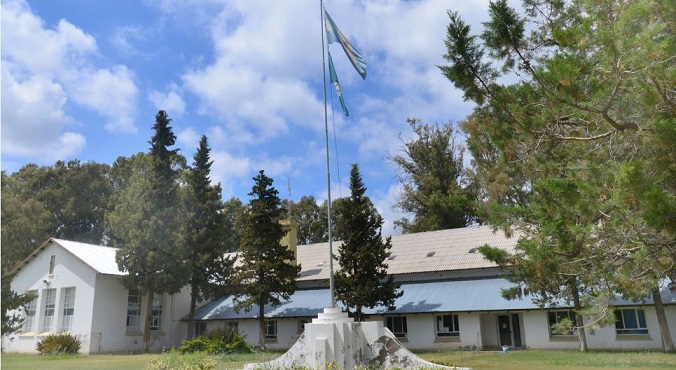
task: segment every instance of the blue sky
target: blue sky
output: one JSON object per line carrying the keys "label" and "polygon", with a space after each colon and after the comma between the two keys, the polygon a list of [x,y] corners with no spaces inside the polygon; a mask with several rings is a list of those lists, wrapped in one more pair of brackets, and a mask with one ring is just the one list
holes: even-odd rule
{"label": "blue sky", "polygon": [[[2,0],[2,169],[11,173],[26,164],[52,165],[57,160],[77,159],[111,164],[117,158],[148,150],[155,115],[160,108],[170,115],[180,152],[191,160],[201,135],[207,135],[212,149],[212,180],[222,184],[224,198],[238,197],[247,203],[253,177],[262,169],[273,179],[281,197],[297,200],[304,195],[327,198],[320,1],[216,0],[190,1],[178,0]],[[350,164],[358,162],[368,194],[386,220],[384,234],[393,234],[392,221],[402,216],[392,209],[400,190],[396,170],[386,158],[399,153],[403,139],[411,135],[406,119],[413,116],[427,123],[459,122],[473,109],[436,66],[442,64],[449,9],[459,11],[477,33],[486,16],[487,0],[457,1],[333,0],[324,4],[339,28],[368,59],[368,78],[361,79],[337,44],[330,46],[350,117],[343,116],[334,90],[328,89],[332,198],[349,195]]]}

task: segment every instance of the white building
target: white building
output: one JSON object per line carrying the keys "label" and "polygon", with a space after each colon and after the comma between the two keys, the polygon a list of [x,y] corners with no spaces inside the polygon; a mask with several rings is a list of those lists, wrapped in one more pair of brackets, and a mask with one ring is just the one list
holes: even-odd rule
{"label": "white building", "polygon": [[[501,289],[512,286],[497,266],[483,258],[476,248],[485,244],[510,250],[516,245],[516,238],[507,238],[501,233],[493,233],[490,226],[481,226],[393,236],[388,270],[400,284],[404,294],[396,302],[396,309],[389,312],[386,308],[364,309],[369,321],[380,320],[410,349],[418,350],[439,349],[492,349],[502,347],[544,349],[578,349],[580,344],[576,334],[562,335],[550,331],[550,325],[565,317],[574,317],[570,306],[563,306],[542,310],[527,297],[520,300],[507,300],[501,297]],[[267,330],[266,342],[269,349],[287,349],[297,340],[303,331],[303,326],[330,304],[328,254],[328,243],[297,246],[297,259],[302,268],[296,293],[288,301],[277,307],[266,307]],[[587,333],[588,347],[598,349],[662,349],[662,340],[652,300],[639,303],[618,299],[615,303],[616,314],[622,319],[617,325],[600,328],[593,334]],[[221,326],[236,326],[252,344],[258,343],[257,310],[234,312],[232,297],[223,297],[201,307],[195,314],[202,331]],[[673,338],[676,342],[676,294],[664,289],[662,296]],[[333,243],[335,253],[340,243]]]}
{"label": "white building", "polygon": [[[404,295],[396,301],[396,310],[390,311],[384,308],[366,309],[368,320],[381,320],[409,349],[492,349],[504,346],[531,349],[578,349],[579,343],[576,335],[560,335],[550,331],[550,324],[572,315],[571,307],[563,306],[541,310],[528,299],[508,301],[501,297],[501,289],[511,286],[496,265],[485,260],[476,248],[485,244],[510,250],[516,245],[516,239],[509,239],[485,226],[396,236],[392,237],[392,255],[388,261],[389,271],[401,285]],[[115,261],[115,249],[51,238],[21,264],[11,286],[18,292],[34,291],[39,297],[26,308],[26,321],[21,332],[9,338],[2,338],[5,351],[34,352],[37,341],[48,333],[69,331],[83,340],[82,353],[140,352],[142,348],[142,319],[145,315],[145,297],[126,290],[119,281],[120,272]],[[279,307],[266,307],[267,328],[266,343],[270,349],[289,349],[303,332],[303,326],[330,305],[328,258],[328,243],[297,246],[297,260],[302,266],[297,292]],[[586,337],[590,349],[660,349],[663,343],[652,301],[632,302],[617,299],[615,307],[619,320],[615,326],[602,327]],[[179,346],[187,333],[186,317],[189,310],[189,291],[185,290],[174,296],[163,295],[156,301],[153,318],[152,350]],[[195,332],[201,333],[223,326],[236,327],[251,344],[258,344],[257,310],[234,312],[232,297],[221,297],[197,309]],[[676,293],[663,289],[662,297],[673,339],[676,343]],[[335,253],[340,243],[333,243]]]}
{"label": "white building", "polygon": [[[143,346],[143,320],[145,316],[146,298],[137,291],[127,291],[118,279],[123,273],[119,271],[115,259],[115,248],[106,247],[51,238],[44,243],[16,268],[17,272],[12,282],[12,289],[18,292],[33,292],[38,296],[24,310],[25,321],[20,332],[10,337],[3,337],[3,350],[13,352],[36,352],[36,343],[50,333],[69,332],[77,336],[82,342],[81,353],[142,352]],[[173,346],[180,346],[182,340],[186,337],[187,323],[179,320],[188,314],[190,298],[188,290],[184,290],[177,295],[157,295],[154,301],[150,348],[156,351]]]}

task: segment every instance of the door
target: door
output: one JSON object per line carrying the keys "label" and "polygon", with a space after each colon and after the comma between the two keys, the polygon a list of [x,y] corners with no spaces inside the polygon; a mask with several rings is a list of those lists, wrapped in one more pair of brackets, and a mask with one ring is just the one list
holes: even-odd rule
{"label": "door", "polygon": [[510,315],[498,315],[499,341],[499,346],[506,346],[513,347],[512,337],[512,333],[510,321]]}
{"label": "door", "polygon": [[498,322],[500,346],[517,347],[522,347],[522,342],[520,330],[520,320],[518,314],[505,315],[497,315]]}

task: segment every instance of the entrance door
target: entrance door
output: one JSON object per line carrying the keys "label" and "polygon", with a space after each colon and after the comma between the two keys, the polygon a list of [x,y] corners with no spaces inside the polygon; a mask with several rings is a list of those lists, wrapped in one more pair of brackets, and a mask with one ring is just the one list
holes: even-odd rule
{"label": "entrance door", "polygon": [[512,333],[509,315],[498,315],[499,339],[500,340],[499,345],[502,346],[506,346],[513,347],[512,337]]}
{"label": "entrance door", "polygon": [[505,315],[497,315],[498,321],[500,346],[517,347],[522,347],[522,343],[520,329],[520,322],[518,314]]}

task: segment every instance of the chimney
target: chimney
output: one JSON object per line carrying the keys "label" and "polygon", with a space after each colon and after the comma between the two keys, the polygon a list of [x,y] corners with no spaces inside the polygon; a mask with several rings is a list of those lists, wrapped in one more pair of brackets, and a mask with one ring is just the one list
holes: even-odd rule
{"label": "chimney", "polygon": [[279,221],[282,225],[288,231],[282,239],[281,238],[280,244],[286,247],[293,252],[295,258],[291,262],[295,265],[297,265],[297,223],[292,219],[290,218]]}

